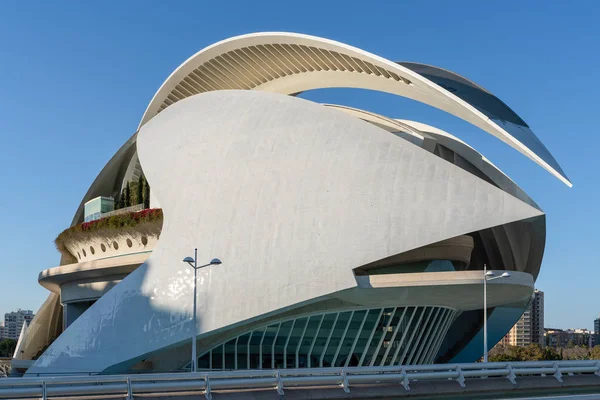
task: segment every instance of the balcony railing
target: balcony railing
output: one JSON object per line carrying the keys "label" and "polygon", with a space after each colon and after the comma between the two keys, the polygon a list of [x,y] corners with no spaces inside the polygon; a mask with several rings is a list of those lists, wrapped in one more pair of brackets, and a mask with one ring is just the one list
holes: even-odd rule
{"label": "balcony railing", "polygon": [[144,209],[144,205],[141,203],[136,205],[122,208],[112,211],[105,213],[100,214],[100,218],[104,218],[116,215],[123,214],[140,211]]}

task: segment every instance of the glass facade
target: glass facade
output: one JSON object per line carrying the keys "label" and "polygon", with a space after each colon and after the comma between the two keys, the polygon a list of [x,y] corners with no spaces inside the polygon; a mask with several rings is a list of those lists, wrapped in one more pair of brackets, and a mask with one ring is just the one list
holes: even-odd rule
{"label": "glass facade", "polygon": [[111,197],[106,197],[100,196],[88,201],[84,205],[84,222],[88,222],[96,220],[100,218],[103,213],[106,213],[114,210],[114,199]]}
{"label": "glass facade", "polygon": [[200,356],[198,362],[198,369],[267,369],[333,367],[356,366],[374,366],[433,363],[443,339],[452,322],[458,314],[456,310],[444,307],[420,306],[418,307],[394,307],[371,309],[362,309],[311,315],[269,324],[228,340],[214,347]]}

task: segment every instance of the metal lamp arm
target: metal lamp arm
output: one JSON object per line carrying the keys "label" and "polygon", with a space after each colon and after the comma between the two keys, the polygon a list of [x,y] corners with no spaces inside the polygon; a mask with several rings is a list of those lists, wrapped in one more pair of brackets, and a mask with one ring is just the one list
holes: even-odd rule
{"label": "metal lamp arm", "polygon": [[489,281],[501,278],[507,278],[510,276],[505,276],[499,275],[501,276],[497,276],[489,278],[485,278],[487,282],[488,281]]}

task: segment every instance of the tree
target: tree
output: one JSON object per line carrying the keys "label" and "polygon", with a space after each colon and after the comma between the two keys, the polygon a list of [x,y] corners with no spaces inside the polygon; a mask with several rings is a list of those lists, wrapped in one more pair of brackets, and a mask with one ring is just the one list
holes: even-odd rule
{"label": "tree", "polygon": [[563,350],[563,359],[568,360],[586,360],[590,358],[589,350],[585,347],[575,346],[573,347],[567,348]]}
{"label": "tree", "polygon": [[143,204],[144,202],[144,196],[143,198],[144,192],[144,180],[143,175],[140,175],[140,176],[137,183],[137,199],[136,204]]}
{"label": "tree", "polygon": [[521,360],[517,350],[520,348],[513,346],[504,346],[498,345],[491,350],[488,355],[488,360],[491,362],[498,362],[519,361]]}
{"label": "tree", "polygon": [[131,206],[131,195],[130,184],[128,181],[125,188],[125,202],[124,206],[127,207]]}
{"label": "tree", "polygon": [[124,208],[125,206],[125,200],[126,196],[125,189],[124,187],[120,195],[117,203],[115,208],[118,209]]}
{"label": "tree", "polygon": [[528,346],[519,348],[521,355],[521,359],[524,361],[539,361],[544,360],[544,352],[538,344],[531,344]]}
{"label": "tree", "polygon": [[0,340],[0,357],[13,357],[13,354],[15,350],[17,343],[17,341],[12,339],[5,338],[5,339]]}
{"label": "tree", "polygon": [[489,362],[502,362],[517,361],[521,361],[517,359],[512,355],[507,353],[498,353],[496,354],[490,354],[488,357]]}
{"label": "tree", "polygon": [[600,360],[600,345],[597,345],[593,347],[590,352],[590,359],[596,360]]}
{"label": "tree", "polygon": [[130,192],[130,200],[131,206],[133,206],[139,203],[138,198],[138,181],[131,181],[129,182]]}
{"label": "tree", "polygon": [[561,360],[563,356],[559,354],[554,348],[550,347],[545,347],[543,348],[544,356],[543,360]]}
{"label": "tree", "polygon": [[532,344],[526,347],[512,346],[496,346],[489,352],[489,361],[494,362],[523,361],[557,360],[561,359],[560,356],[553,348],[542,348],[536,344]]}
{"label": "tree", "polygon": [[150,188],[148,183],[146,179],[144,177],[144,194],[143,192],[144,208],[146,209],[150,208]]}

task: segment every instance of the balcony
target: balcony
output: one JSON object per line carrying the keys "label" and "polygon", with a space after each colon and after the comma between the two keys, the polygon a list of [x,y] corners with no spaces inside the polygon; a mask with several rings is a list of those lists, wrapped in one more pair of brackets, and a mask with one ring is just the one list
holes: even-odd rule
{"label": "balcony", "polygon": [[59,234],[55,241],[56,247],[63,257],[63,264],[70,264],[132,254],[147,253],[151,252],[158,240],[162,228],[163,216],[161,209],[142,209],[142,204],[102,214],[102,218],[92,221],[79,224],[69,228]]}

